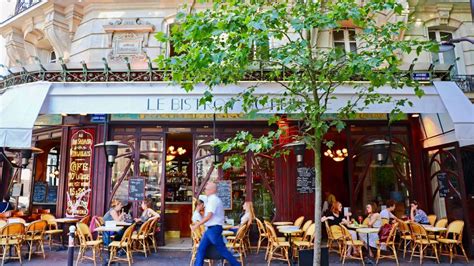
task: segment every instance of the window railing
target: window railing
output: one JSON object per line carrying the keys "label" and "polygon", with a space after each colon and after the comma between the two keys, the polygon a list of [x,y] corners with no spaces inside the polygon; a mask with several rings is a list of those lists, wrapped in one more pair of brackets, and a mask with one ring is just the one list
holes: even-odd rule
{"label": "window railing", "polygon": [[43,0],[17,0],[17,5],[16,3],[15,11],[14,15],[17,15],[23,12],[37,4],[41,2]]}
{"label": "window railing", "polygon": [[462,91],[467,92],[474,92],[474,75],[455,75],[451,77],[451,80],[456,82],[459,87],[460,87]]}

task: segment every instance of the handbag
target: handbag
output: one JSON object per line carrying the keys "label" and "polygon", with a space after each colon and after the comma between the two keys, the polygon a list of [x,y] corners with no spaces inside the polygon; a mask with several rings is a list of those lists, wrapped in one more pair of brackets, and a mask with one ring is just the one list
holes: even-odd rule
{"label": "handbag", "polygon": [[390,234],[392,227],[392,225],[390,224],[384,224],[380,229],[378,233],[380,243],[381,242],[386,242]]}

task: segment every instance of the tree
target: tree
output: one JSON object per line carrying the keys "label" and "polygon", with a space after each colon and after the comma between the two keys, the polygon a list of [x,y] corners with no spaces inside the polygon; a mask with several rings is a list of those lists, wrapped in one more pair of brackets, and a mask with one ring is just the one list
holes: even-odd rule
{"label": "tree", "polygon": [[[198,82],[209,87],[201,100],[201,104],[211,101],[213,96],[213,87],[236,83],[254,74],[256,68],[264,71],[266,80],[285,89],[280,98],[276,113],[292,114],[303,123],[299,137],[314,153],[314,164],[316,176],[315,199],[315,221],[321,221],[321,145],[332,146],[331,142],[324,140],[324,135],[332,126],[341,131],[344,127],[344,120],[350,119],[371,105],[392,102],[394,107],[389,117],[393,120],[400,116],[402,105],[412,105],[407,99],[394,99],[377,91],[381,86],[388,85],[394,89],[411,86],[420,98],[423,94],[422,88],[405,73],[399,70],[402,53],[419,55],[422,51],[437,50],[437,45],[426,41],[403,39],[403,33],[408,27],[402,16],[405,10],[398,0],[366,0],[362,6],[355,0],[321,1],[308,1],[220,0],[205,4],[205,8],[196,10],[194,1],[188,11],[178,13],[175,26],[171,29],[171,34],[158,33],[155,38],[164,43],[171,42],[177,55],[172,57],[161,55],[156,59],[158,66],[166,71],[165,77],[190,92]],[[223,152],[233,150],[260,152],[267,151],[273,148],[274,139],[279,137],[282,132],[275,131],[257,138],[246,132],[238,132],[235,137],[216,143]],[[221,108],[225,113],[237,104],[251,117],[262,110],[255,107],[255,103],[265,107],[272,99],[267,95],[258,95],[254,93],[258,85],[253,85],[230,100]],[[318,45],[331,33],[336,34],[349,25],[356,30],[357,47],[348,48],[335,45]],[[337,117],[331,120],[323,119],[331,102],[335,100],[334,91],[344,84],[352,85],[354,97],[336,111]],[[321,241],[321,223],[316,222],[315,252],[314,263],[319,266]],[[239,157],[235,156],[223,164],[224,168],[239,163]],[[269,120],[270,124],[279,120],[277,116]]]}

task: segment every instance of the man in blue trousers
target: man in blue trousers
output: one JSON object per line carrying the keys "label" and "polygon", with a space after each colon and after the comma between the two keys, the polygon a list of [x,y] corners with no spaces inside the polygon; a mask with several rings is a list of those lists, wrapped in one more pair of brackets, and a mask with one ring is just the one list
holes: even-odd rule
{"label": "man in blue trousers", "polygon": [[216,196],[217,187],[215,183],[209,182],[205,188],[205,193],[207,196],[207,203],[205,206],[204,218],[192,227],[193,231],[204,223],[207,228],[200,242],[194,266],[202,266],[204,262],[204,259],[207,249],[211,244],[215,246],[220,255],[226,259],[232,266],[239,266],[240,264],[226,247],[223,241],[222,233],[223,229],[222,226],[224,223],[224,208],[221,200]]}

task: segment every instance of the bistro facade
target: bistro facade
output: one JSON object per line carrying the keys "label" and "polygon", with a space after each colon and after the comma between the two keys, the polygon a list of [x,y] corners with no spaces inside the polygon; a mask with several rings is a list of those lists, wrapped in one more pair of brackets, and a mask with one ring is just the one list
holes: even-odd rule
{"label": "bistro facade", "polygon": [[[2,81],[0,99],[0,143],[5,155],[0,158],[0,196],[11,195],[16,207],[24,215],[49,210],[59,217],[69,216],[104,215],[113,199],[128,203],[127,209],[135,218],[139,213],[140,200],[150,197],[161,216],[161,245],[171,238],[190,237],[189,226],[193,205],[208,181],[218,181],[226,206],[226,218],[238,221],[244,201],[253,201],[257,217],[276,220],[292,220],[301,215],[314,217],[314,195],[310,180],[297,167],[294,154],[277,158],[269,154],[245,154],[246,162],[242,167],[224,171],[214,167],[214,160],[223,161],[228,153],[219,158],[203,145],[215,138],[226,139],[242,129],[258,136],[278,127],[291,134],[298,134],[296,121],[284,116],[274,127],[268,126],[267,119],[275,114],[271,100],[265,112],[252,119],[243,116],[238,106],[228,114],[216,113],[215,108],[258,80],[259,72],[252,78],[232,86],[216,88],[214,102],[203,107],[198,103],[206,88],[198,86],[191,94],[162,80],[163,75],[150,60],[163,50],[172,51],[172,47],[161,47],[152,37],[153,32],[166,31],[173,22],[175,6],[155,6],[148,1],[139,4],[124,17],[117,15],[126,4],[93,3],[85,6],[74,4],[64,7],[52,1],[39,2],[27,15],[45,19],[45,26],[32,24],[17,33],[22,18],[18,17],[2,23],[0,29],[7,36],[12,36],[6,48],[25,63],[35,53],[45,61],[10,69],[11,73]],[[441,217],[466,220],[464,243],[473,253],[472,234],[474,227],[474,171],[471,165],[474,158],[474,107],[454,81],[424,83],[425,96],[417,98],[411,88],[396,90],[381,87],[381,93],[391,94],[394,99],[408,98],[414,103],[413,107],[404,107],[405,118],[389,126],[388,117],[391,107],[386,105],[372,106],[347,124],[343,132],[330,131],[325,138],[335,142],[333,149],[323,151],[323,191],[331,193],[355,214],[362,215],[364,204],[376,202],[381,208],[389,198],[397,202],[396,215],[407,214],[410,200],[417,200],[422,208]],[[44,153],[34,154],[25,169],[13,167],[22,161],[18,148],[39,147]],[[108,163],[106,149],[98,144],[113,140],[125,145],[119,149],[113,164]],[[344,86],[335,91],[336,100],[329,108],[335,110],[350,97],[351,86]],[[283,89],[278,84],[266,83],[258,87],[256,93],[280,97]],[[304,157],[304,167],[311,168],[313,156],[308,150]],[[374,141],[388,141],[383,150],[371,148]],[[64,45],[59,45],[57,37],[70,35]],[[66,29],[51,18],[68,22],[70,27]],[[275,146],[285,144],[286,139],[281,139]],[[37,44],[33,49],[24,42]],[[157,13],[145,11],[157,7]],[[59,16],[45,16],[42,12]],[[88,39],[92,45],[84,45]]]}

